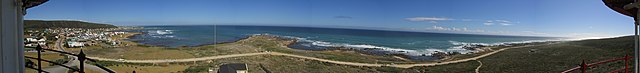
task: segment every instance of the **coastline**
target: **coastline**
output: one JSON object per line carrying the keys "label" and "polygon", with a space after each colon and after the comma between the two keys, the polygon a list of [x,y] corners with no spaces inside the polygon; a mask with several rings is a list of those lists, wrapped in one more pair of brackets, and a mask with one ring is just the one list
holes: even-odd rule
{"label": "coastline", "polygon": [[[238,62],[236,61],[244,62],[248,60],[248,58],[258,57],[266,59],[281,61],[283,58],[290,59],[297,61],[314,62],[325,65],[327,64],[339,66],[374,68],[387,68],[410,69],[430,67],[439,67],[443,65],[449,65],[468,64],[469,61],[482,60],[481,58],[486,58],[495,54],[510,50],[518,49],[523,47],[527,47],[538,44],[534,43],[526,43],[532,45],[521,44],[517,44],[509,46],[493,46],[491,51],[487,51],[470,54],[466,54],[448,55],[445,59],[431,60],[414,60],[399,58],[401,56],[381,56],[369,55],[353,51],[337,50],[311,51],[296,49],[287,47],[286,45],[290,45],[297,39],[279,38],[276,36],[269,36],[253,35],[243,39],[233,42],[222,44],[216,44],[193,47],[173,49],[163,49],[164,47],[145,47],[132,49],[124,48],[126,49],[125,53],[134,53],[138,50],[149,49],[156,49],[152,51],[138,51],[136,52],[155,53],[157,54],[145,54],[141,53],[135,54],[125,54],[125,58],[118,57],[119,54],[115,54],[108,56],[90,56],[90,58],[96,58],[102,61],[113,62],[121,64],[156,64],[160,63],[175,64],[196,62],[199,63],[210,62],[213,60],[219,61],[224,60],[228,60],[231,62]],[[168,54],[175,52],[186,52],[185,54],[195,55],[190,57],[163,57],[166,56],[172,56],[178,54]],[[145,57],[153,57],[155,58],[142,58]],[[241,47],[243,46],[251,46],[249,47]],[[221,62],[225,64],[229,62]],[[203,54],[209,54],[207,55],[201,55]]]}
{"label": "coastline", "polygon": [[136,45],[141,43],[134,42],[136,41],[134,41],[125,40],[135,36],[140,35],[145,33],[142,32],[127,32],[124,34],[119,35],[122,37],[117,37],[113,38],[113,39],[124,42],[131,42],[126,44],[131,44]]}
{"label": "coastline", "polygon": [[[338,64],[357,66],[382,67],[410,68],[420,66],[436,66],[450,64],[465,62],[480,59],[499,52],[510,49],[515,48],[530,47],[536,44],[529,44],[527,45],[516,45],[497,49],[497,50],[484,53],[469,57],[464,58],[460,58],[445,60],[430,62],[424,62],[416,61],[404,63],[379,63],[375,62],[373,63],[369,62],[337,60],[336,59],[304,55],[307,54],[313,54],[318,51],[313,51],[309,52],[309,51],[302,52],[303,54],[297,53],[293,53],[278,51],[268,51],[249,53],[234,54],[220,55],[216,55],[204,57],[199,57],[179,59],[128,59],[122,60],[106,58],[94,57],[91,58],[96,58],[100,60],[107,61],[113,61],[127,63],[160,63],[183,62],[188,62],[203,61],[215,59],[232,58],[237,57],[250,56],[263,55],[284,56],[300,58],[305,59],[315,60],[323,62]],[[253,42],[248,40],[282,40],[271,36],[253,36],[248,39],[244,40],[240,42]],[[291,48],[285,48],[291,50]]]}
{"label": "coastline", "polygon": [[[264,36],[268,37],[272,37],[276,39],[288,40],[293,42],[288,43],[284,46],[288,49],[303,51],[313,51],[317,52],[332,51],[351,51],[359,54],[363,54],[373,56],[389,56],[402,60],[407,60],[415,62],[428,61],[444,61],[461,59],[478,56],[481,55],[505,48],[517,46],[529,45],[533,44],[542,43],[547,43],[554,42],[554,41],[532,42],[511,43],[507,43],[496,45],[478,45],[476,44],[471,47],[465,45],[463,49],[475,51],[474,52],[463,54],[464,53],[454,52],[441,52],[437,51],[437,52],[427,56],[426,55],[418,56],[414,56],[401,53],[393,53],[381,54],[378,52],[389,52],[387,51],[382,51],[378,48],[361,49],[357,49],[344,47],[328,47],[331,49],[317,50],[310,50],[298,48],[294,48],[290,47],[289,46],[293,45],[298,42],[299,39],[293,38],[287,36],[283,36],[266,34],[255,34],[251,36],[248,37]],[[426,58],[430,58],[428,59],[413,59],[417,57]]]}
{"label": "coastline", "polygon": [[[357,49],[345,47],[329,47],[329,49],[321,50],[307,50],[300,48],[295,48],[289,47],[297,43],[299,39],[275,35],[265,34],[252,34],[254,35],[247,36],[243,38],[233,41],[224,42],[216,43],[205,44],[193,46],[170,47],[163,46],[159,46],[144,44],[143,45],[166,48],[191,48],[207,46],[222,44],[231,43],[235,43],[252,37],[261,36],[265,36],[272,37],[276,39],[286,40],[291,41],[295,41],[293,42],[287,43],[283,46],[289,49],[301,51],[321,51],[319,52],[326,51],[351,51],[360,54],[362,54],[374,56],[390,56],[401,60],[418,61],[442,61],[451,60],[455,59],[460,58],[461,55],[474,55],[483,54],[487,52],[491,52],[501,48],[513,46],[513,45],[526,44],[537,43],[535,42],[522,43],[512,44],[490,45],[475,45],[475,47],[465,47],[466,50],[470,50],[475,52],[468,53],[462,54],[464,53],[454,52],[444,52],[436,51],[436,53],[432,53],[431,55],[424,55],[417,56],[409,55],[401,53],[383,53],[387,51],[382,51],[378,48]],[[129,32],[127,33],[131,33],[131,34],[120,39],[122,41],[132,42],[136,44],[141,44],[143,43],[138,43],[134,41],[125,40],[128,38],[144,34],[144,32]],[[420,59],[415,59],[418,58]]]}
{"label": "coastline", "polygon": [[483,54],[504,48],[509,47],[520,45],[526,45],[538,43],[544,43],[555,42],[553,41],[549,41],[529,42],[508,43],[494,44],[466,44],[461,46],[460,45],[461,49],[472,51],[467,53],[453,52],[435,51],[435,52],[428,55],[427,54],[415,55],[409,55],[408,51],[401,51],[385,50],[382,48],[362,48],[358,49],[351,47],[340,46],[336,47],[327,47],[322,49],[316,50],[305,48],[298,48],[290,47],[296,45],[299,41],[299,39],[295,37],[265,34],[254,34],[254,36],[265,36],[272,37],[280,39],[290,40],[295,41],[286,45],[287,49],[292,49],[306,51],[352,51],[360,54],[364,54],[374,56],[389,56],[403,60],[418,61],[438,61],[453,60],[458,58],[462,56],[473,55],[478,55]]}
{"label": "coastline", "polygon": [[[531,53],[540,53],[542,50],[536,47],[530,47],[533,46],[538,46],[544,44],[553,44],[555,42],[553,41],[548,42],[537,42],[514,44],[498,46],[484,46],[487,48],[491,48],[486,51],[480,52],[475,52],[471,54],[460,54],[447,56],[446,58],[433,61],[422,61],[410,60],[409,62],[405,61],[400,61],[406,63],[390,62],[367,62],[347,60],[338,59],[330,58],[319,56],[314,56],[304,55],[305,53],[312,54],[319,52],[342,52],[346,50],[331,50],[313,51],[303,50],[291,48],[277,48],[282,49],[298,50],[300,52],[292,53],[288,52],[272,51],[271,50],[263,52],[232,54],[213,55],[197,57],[191,58],[170,59],[133,59],[135,58],[123,59],[126,61],[121,61],[116,58],[106,58],[102,61],[110,61],[130,64],[135,63],[130,61],[140,61],[144,60],[153,61],[160,61],[163,63],[187,63],[205,61],[216,60],[218,61],[223,60],[240,61],[249,60],[246,58],[253,58],[258,57],[268,59],[272,59],[281,60],[278,58],[284,58],[297,60],[302,61],[309,62],[309,60],[323,64],[329,63],[334,64],[341,64],[339,66],[359,67],[378,68],[390,68],[388,67],[409,69],[424,68],[432,69],[441,67],[454,66],[460,66],[461,64],[464,66],[471,64],[470,62],[478,61],[482,60],[483,63],[492,64],[492,60],[496,60],[493,58],[497,58],[504,57],[506,53],[513,53],[514,50],[523,50],[527,53],[533,52]],[[227,42],[222,44],[231,43],[236,43],[244,44],[259,43],[255,42],[247,41],[245,40],[266,39],[252,36],[251,36],[232,42]],[[198,47],[214,45],[221,45],[219,44],[209,44],[205,45],[199,46],[193,46]],[[137,64],[146,64],[149,62],[135,62]],[[514,56],[510,58],[506,58],[503,60],[509,60],[515,58]],[[366,61],[373,61],[370,59],[359,59]],[[524,47],[534,48],[534,50],[530,50]],[[517,63],[507,62],[507,64],[519,64]],[[181,59],[184,59],[188,61],[181,62]],[[365,63],[368,66],[360,66]],[[266,38],[269,39],[279,39],[277,38]],[[186,59],[199,59],[197,60],[189,60]],[[208,58],[210,57],[218,57],[216,58]],[[487,66],[483,66],[484,70]],[[294,39],[287,39],[290,40],[296,40]],[[352,53],[358,53],[356,52],[349,52]],[[564,42],[563,40],[558,42]],[[290,43],[285,45],[291,45]],[[543,51],[546,52],[551,52],[549,51]],[[161,61],[162,60],[168,60],[166,61]],[[192,50],[188,48],[187,50]],[[401,60],[400,58],[397,59]]]}

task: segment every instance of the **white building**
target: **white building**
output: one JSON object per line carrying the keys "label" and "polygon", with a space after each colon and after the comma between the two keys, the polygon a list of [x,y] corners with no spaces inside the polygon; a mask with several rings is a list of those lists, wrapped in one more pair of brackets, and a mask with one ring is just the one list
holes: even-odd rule
{"label": "white building", "polygon": [[78,42],[67,42],[68,47],[83,47],[84,45],[84,43]]}
{"label": "white building", "polygon": [[45,42],[46,40],[46,38],[37,39],[35,38],[25,38],[26,40],[26,42]]}

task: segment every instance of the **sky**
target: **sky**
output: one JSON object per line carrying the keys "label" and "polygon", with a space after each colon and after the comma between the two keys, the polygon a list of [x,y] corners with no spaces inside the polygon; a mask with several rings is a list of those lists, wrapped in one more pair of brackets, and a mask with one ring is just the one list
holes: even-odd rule
{"label": "sky", "polygon": [[76,20],[100,23],[106,23],[121,26],[175,25],[254,25],[277,26],[296,26],[367,29],[426,32],[476,34],[499,35],[538,36],[561,37],[576,37],[580,38],[593,37],[611,37],[633,34],[633,19],[608,9],[600,0],[52,0],[44,4],[30,9],[24,19],[45,20]]}

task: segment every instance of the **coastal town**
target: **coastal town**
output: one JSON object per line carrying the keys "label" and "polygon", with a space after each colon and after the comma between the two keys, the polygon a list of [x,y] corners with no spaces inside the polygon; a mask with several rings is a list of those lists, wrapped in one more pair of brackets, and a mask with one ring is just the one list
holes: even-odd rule
{"label": "coastal town", "polygon": [[94,29],[72,28],[62,28],[44,29],[40,29],[26,30],[25,33],[24,45],[27,47],[26,51],[33,51],[35,47],[39,46],[43,46],[44,49],[61,49],[56,47],[56,43],[62,45],[66,48],[80,48],[88,46],[107,46],[111,47],[128,46],[127,44],[121,44],[121,41],[115,39],[112,37],[122,37],[122,34],[126,34],[127,32],[118,31],[118,30],[139,29],[141,28],[125,27],[120,27],[118,28],[110,28]]}

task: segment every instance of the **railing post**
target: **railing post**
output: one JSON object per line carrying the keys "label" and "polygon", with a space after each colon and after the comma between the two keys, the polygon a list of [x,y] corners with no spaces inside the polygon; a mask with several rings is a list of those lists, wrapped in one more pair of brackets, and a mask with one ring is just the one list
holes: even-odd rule
{"label": "railing post", "polygon": [[588,68],[586,68],[587,66],[587,65],[584,60],[583,60],[580,66],[580,68],[582,72],[582,73],[586,73],[586,69]]}
{"label": "railing post", "polygon": [[624,62],[624,67],[625,73],[628,73],[628,60],[631,58],[627,55],[629,54],[625,55]]}
{"label": "railing post", "polygon": [[78,53],[78,59],[80,63],[79,68],[79,73],[85,73],[84,70],[84,62],[86,58],[86,56],[83,52],[81,48],[79,55]]}
{"label": "railing post", "polygon": [[41,66],[42,68],[41,59],[42,59],[41,56],[41,52],[43,48],[41,48],[43,47],[39,45],[35,48],[37,52],[37,56],[38,60],[37,58],[38,68],[40,70],[36,70],[39,72],[37,73],[42,73],[41,70],[42,70]]}

